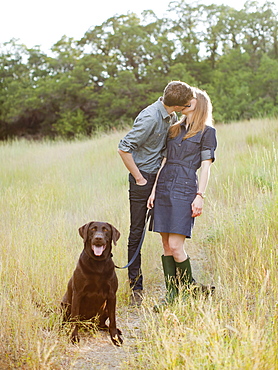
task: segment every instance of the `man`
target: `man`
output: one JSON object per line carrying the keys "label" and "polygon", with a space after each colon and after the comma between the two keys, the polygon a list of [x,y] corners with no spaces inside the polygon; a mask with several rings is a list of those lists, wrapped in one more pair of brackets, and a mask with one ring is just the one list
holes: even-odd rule
{"label": "man", "polygon": [[[192,88],[186,83],[179,81],[172,81],[165,87],[163,96],[157,101],[141,111],[135,120],[132,128],[129,132],[120,142],[118,147],[118,151],[129,173],[130,228],[128,243],[128,261],[131,260],[139,245],[144,228],[147,209],[147,202],[149,197],[159,168],[162,160],[169,126],[177,121],[177,116],[175,112],[182,112],[184,108],[188,106],[191,99],[195,97]],[[143,298],[143,277],[141,269],[141,252],[128,269],[129,282],[132,290],[131,299],[131,305],[140,306]]]}

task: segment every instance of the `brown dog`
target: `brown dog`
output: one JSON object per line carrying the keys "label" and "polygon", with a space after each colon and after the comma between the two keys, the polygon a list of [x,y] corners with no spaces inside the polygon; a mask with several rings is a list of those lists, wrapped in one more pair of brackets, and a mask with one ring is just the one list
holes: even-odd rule
{"label": "brown dog", "polygon": [[[120,236],[120,232],[113,226],[108,223],[91,221],[79,228],[79,233],[84,241],[84,248],[80,256],[75,270],[68,284],[67,290],[61,302],[64,313],[64,321],[71,321],[75,322],[75,326],[71,336],[72,343],[79,342],[78,329],[78,321],[87,320],[97,317],[99,321],[99,329],[109,329],[110,334],[113,344],[120,346],[123,341],[121,337],[121,332],[116,326],[116,317],[115,313],[116,305],[116,293],[118,286],[118,280],[115,271],[115,266],[111,258],[112,240],[115,245]],[[109,317],[109,328],[105,323]]]}

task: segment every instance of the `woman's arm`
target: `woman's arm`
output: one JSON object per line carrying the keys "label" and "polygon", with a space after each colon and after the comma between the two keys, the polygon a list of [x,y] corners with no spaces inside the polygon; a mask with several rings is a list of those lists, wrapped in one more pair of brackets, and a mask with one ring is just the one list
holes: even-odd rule
{"label": "woman's arm", "polygon": [[147,204],[147,208],[150,209],[154,207],[155,194],[158,178],[161,171],[166,162],[166,157],[164,157],[162,161],[161,166],[157,174],[155,182],[153,186],[152,191],[149,197]]}
{"label": "woman's arm", "polygon": [[[210,167],[212,163],[212,159],[208,159],[210,160],[206,160],[202,161],[200,174],[199,181],[199,188],[197,192],[198,193],[204,194],[209,180],[210,172]],[[203,210],[204,200],[202,195],[196,195],[191,207],[192,207],[192,217],[196,217],[201,215]]]}

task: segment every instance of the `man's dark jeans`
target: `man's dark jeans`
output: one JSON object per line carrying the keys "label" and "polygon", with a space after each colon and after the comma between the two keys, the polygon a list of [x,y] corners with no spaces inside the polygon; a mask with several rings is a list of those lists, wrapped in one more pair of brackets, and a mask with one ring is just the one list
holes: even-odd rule
{"label": "man's dark jeans", "polygon": [[[151,192],[156,176],[155,174],[149,174],[141,171],[142,174],[147,181],[148,181],[146,185],[141,186],[136,184],[134,177],[129,173],[129,190],[130,212],[130,231],[128,241],[128,261],[130,261],[136,251],[141,239],[144,228],[147,210],[147,202]],[[129,280],[131,289],[136,290],[143,289],[143,279],[141,267],[141,252],[139,254],[130,267],[129,265],[128,272]]]}

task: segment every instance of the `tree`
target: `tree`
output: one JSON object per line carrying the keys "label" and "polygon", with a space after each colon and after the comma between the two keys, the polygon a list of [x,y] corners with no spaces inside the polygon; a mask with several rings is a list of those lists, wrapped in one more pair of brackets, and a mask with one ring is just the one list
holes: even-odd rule
{"label": "tree", "polygon": [[101,24],[87,31],[79,41],[64,36],[53,45],[51,57],[43,53],[38,46],[30,49],[14,40],[5,43],[0,53],[0,139],[23,135],[56,137],[57,135],[71,138],[77,135],[89,135],[99,130],[104,130],[129,124],[142,109],[160,96],[167,83],[172,80],[180,80],[207,90],[213,102],[215,120],[224,122],[263,115],[277,115],[277,80],[278,70],[277,11],[274,3],[267,1],[261,5],[256,1],[247,1],[241,11],[222,5],[205,5],[195,1],[190,3],[186,0],[180,0],[169,3],[168,17],[158,18],[153,11],[144,11],[140,17],[133,13],[111,17]]}
{"label": "tree", "polygon": [[254,100],[253,105],[253,109],[254,115],[261,116],[278,116],[278,59],[272,59],[265,53],[260,60],[260,64],[258,68],[254,77],[254,81],[252,87],[251,93]]}
{"label": "tree", "polygon": [[246,53],[242,54],[239,50],[231,50],[229,53],[219,58],[216,69],[213,72],[211,82],[205,87],[212,99],[214,110],[214,117],[217,122],[227,122],[234,121],[245,118],[252,118],[252,96],[250,92],[250,87],[253,76],[252,72],[249,67],[249,55]]}
{"label": "tree", "polygon": [[256,63],[257,57],[265,53],[274,52],[277,58],[277,10],[275,13],[274,7],[274,3],[269,2],[265,2],[261,7],[257,1],[252,1],[250,0],[245,3],[244,7],[245,19],[243,28],[244,38],[242,45],[245,50],[252,56],[252,60],[255,65]]}

